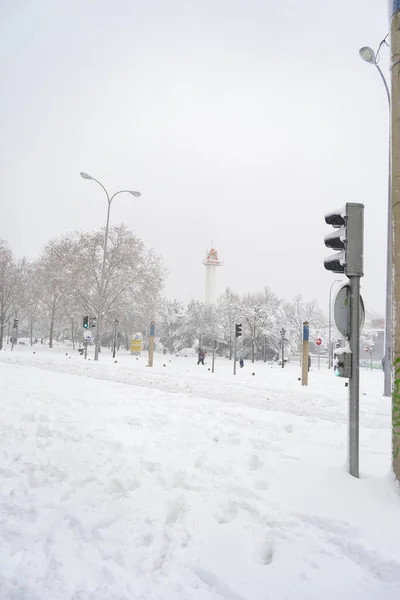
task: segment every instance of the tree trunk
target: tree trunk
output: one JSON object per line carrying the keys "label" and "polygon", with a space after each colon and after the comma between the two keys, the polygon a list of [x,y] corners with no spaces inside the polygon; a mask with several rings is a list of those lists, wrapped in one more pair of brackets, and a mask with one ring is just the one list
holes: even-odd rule
{"label": "tree trunk", "polygon": [[31,318],[30,321],[30,345],[33,346],[33,318]]}
{"label": "tree trunk", "polygon": [[253,364],[255,361],[255,344],[254,337],[252,337],[251,354],[251,358]]}
{"label": "tree trunk", "polygon": [[232,334],[230,331],[229,340],[229,360],[232,360],[232,353],[233,355],[232,346]]}

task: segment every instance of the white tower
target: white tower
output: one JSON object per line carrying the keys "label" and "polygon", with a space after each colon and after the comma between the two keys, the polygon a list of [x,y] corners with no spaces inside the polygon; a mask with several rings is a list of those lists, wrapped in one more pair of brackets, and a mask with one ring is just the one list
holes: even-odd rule
{"label": "white tower", "polygon": [[202,261],[206,268],[206,275],[205,298],[205,304],[208,305],[214,304],[216,301],[216,268],[223,265],[223,264],[219,259],[217,251],[212,247],[208,253],[207,251],[206,258]]}

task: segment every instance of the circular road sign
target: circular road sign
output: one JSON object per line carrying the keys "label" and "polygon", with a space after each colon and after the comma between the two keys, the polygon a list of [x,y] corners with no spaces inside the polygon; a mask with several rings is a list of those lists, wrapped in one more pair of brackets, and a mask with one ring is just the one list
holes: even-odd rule
{"label": "circular road sign", "polygon": [[91,340],[92,336],[92,334],[90,330],[86,330],[86,328],[83,333],[84,337],[84,339],[88,341]]}
{"label": "circular road sign", "polygon": [[322,340],[319,336],[317,339],[316,337],[315,343],[318,347],[322,345]]}
{"label": "circular road sign", "polygon": [[[336,326],[343,336],[349,339],[351,333],[350,330],[350,286],[346,283],[338,292],[335,299],[334,308],[334,318]],[[360,295],[360,330],[362,329],[365,319],[365,311],[362,297]]]}
{"label": "circular road sign", "polygon": [[366,346],[365,348],[365,352],[368,353],[370,349],[369,350],[369,346]]}

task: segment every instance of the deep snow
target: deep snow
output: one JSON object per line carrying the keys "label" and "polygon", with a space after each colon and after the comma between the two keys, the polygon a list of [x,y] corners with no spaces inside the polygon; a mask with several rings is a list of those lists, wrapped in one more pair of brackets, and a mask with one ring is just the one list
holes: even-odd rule
{"label": "deep snow", "polygon": [[310,373],[310,386],[301,388],[297,364],[283,369],[263,364],[245,366],[234,379],[229,361],[218,360],[214,374],[189,359],[157,355],[154,369],[145,368],[146,360],[120,354],[116,364],[105,351],[98,363],[84,360],[68,349],[22,348],[0,353],[0,484],[0,599],[53,600],[185,600],[292,600],[333,599],[396,600],[400,597],[400,493],[390,473],[390,400],[381,397],[382,373],[362,371],[362,387],[360,481],[347,474],[347,387],[325,368]]}

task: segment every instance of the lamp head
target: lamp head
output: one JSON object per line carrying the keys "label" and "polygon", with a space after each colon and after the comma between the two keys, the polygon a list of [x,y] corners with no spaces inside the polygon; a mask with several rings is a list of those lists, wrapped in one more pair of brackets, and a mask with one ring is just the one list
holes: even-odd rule
{"label": "lamp head", "polygon": [[371,64],[376,64],[376,57],[375,53],[373,49],[369,47],[362,47],[359,51],[359,53],[362,59],[367,62]]}

